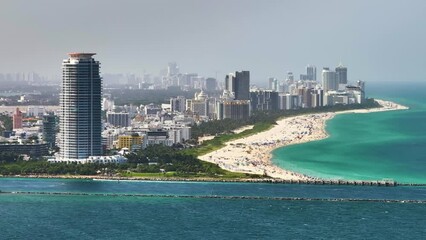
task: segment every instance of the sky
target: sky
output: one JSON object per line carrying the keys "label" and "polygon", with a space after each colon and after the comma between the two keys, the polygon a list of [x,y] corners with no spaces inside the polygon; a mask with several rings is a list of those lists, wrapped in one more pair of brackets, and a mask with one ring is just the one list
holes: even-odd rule
{"label": "sky", "polygon": [[156,75],[172,61],[177,62],[182,73],[195,72],[203,76],[223,79],[227,73],[242,70],[250,70],[253,83],[266,83],[268,77],[285,78],[287,72],[291,71],[297,76],[304,72],[307,64],[316,65],[319,72],[323,67],[334,67],[341,63],[348,67],[348,81],[421,81],[425,80],[426,36],[426,0],[346,0],[300,0],[296,1],[278,0],[154,0],[150,1],[140,0],[75,0],[71,1],[55,0],[0,0],[0,72],[6,73],[21,72],[35,72],[47,75],[60,75],[62,59],[67,58],[67,52],[97,52],[96,59],[102,63],[102,73],[149,73]]}

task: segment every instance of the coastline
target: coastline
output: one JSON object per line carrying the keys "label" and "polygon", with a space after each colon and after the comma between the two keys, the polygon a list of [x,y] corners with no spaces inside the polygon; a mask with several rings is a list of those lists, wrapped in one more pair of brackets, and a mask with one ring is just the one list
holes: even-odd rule
{"label": "coastline", "polygon": [[[201,160],[217,164],[222,168],[229,171],[234,172],[264,175],[264,178],[239,178],[203,177],[186,178],[182,177],[166,177],[161,175],[149,177],[136,177],[93,175],[20,175],[11,176],[9,175],[4,176],[0,175],[0,178],[34,178],[57,179],[80,179],[114,181],[175,181],[198,182],[236,182],[259,183],[321,184],[344,185],[385,185],[389,183],[378,181],[356,181],[328,180],[313,177],[284,169],[273,164],[271,160],[272,156],[272,151],[281,147],[325,139],[329,136],[325,130],[326,122],[338,114],[355,113],[368,113],[410,109],[407,107],[394,102],[375,99],[383,107],[368,109],[360,109],[343,111],[312,114],[308,114],[280,119],[273,127],[268,130],[245,137],[226,142],[226,146],[222,148],[199,157]],[[241,132],[253,128],[253,125],[248,125],[234,131]]]}
{"label": "coastline", "polygon": [[304,115],[286,118],[278,120],[276,125],[269,130],[246,137],[227,142],[225,147],[198,157],[201,160],[217,164],[219,167],[232,172],[238,172],[264,175],[276,179],[300,181],[309,180],[316,180],[318,179],[306,175],[280,168],[272,163],[272,151],[279,148],[295,144],[298,144],[325,139],[329,136],[325,129],[326,122],[334,117],[338,114],[355,113],[369,113],[410,109],[407,107],[394,102],[376,99],[376,101],[383,107],[368,109],[361,109]]}

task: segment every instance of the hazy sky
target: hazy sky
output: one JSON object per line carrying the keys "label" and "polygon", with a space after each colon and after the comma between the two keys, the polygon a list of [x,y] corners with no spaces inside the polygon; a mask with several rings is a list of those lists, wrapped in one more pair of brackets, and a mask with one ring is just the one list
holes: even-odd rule
{"label": "hazy sky", "polygon": [[282,79],[288,71],[293,71],[297,77],[308,63],[316,65],[319,71],[324,66],[335,67],[340,61],[348,67],[348,76],[351,81],[361,79],[367,81],[409,81],[426,79],[426,0],[399,1],[381,0],[350,1],[332,0],[293,1],[237,0],[172,0],[164,1],[122,0],[118,1],[98,0],[75,0],[71,1],[51,0],[0,0],[0,53],[0,72],[26,72],[33,71],[48,75],[60,74],[61,60],[67,57],[66,53],[76,51],[97,52],[96,58],[102,63],[102,73],[157,73],[171,61],[176,61],[182,72],[196,72],[206,77],[218,75],[219,80],[223,80],[225,74],[237,70],[250,70],[254,82],[265,81],[270,75]]}

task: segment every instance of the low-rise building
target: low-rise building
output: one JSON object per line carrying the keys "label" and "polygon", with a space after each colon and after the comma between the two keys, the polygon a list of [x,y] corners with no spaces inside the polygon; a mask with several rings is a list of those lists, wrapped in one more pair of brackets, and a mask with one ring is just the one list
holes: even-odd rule
{"label": "low-rise building", "polygon": [[48,144],[13,144],[11,143],[3,144],[4,143],[0,144],[0,152],[9,152],[17,154],[25,154],[36,158],[48,155],[48,148],[49,148]]}
{"label": "low-rise building", "polygon": [[142,148],[143,138],[144,137],[137,134],[132,134],[134,135],[130,135],[120,136],[118,138],[118,143],[117,147],[118,149],[127,148],[131,150],[132,151],[137,150]]}

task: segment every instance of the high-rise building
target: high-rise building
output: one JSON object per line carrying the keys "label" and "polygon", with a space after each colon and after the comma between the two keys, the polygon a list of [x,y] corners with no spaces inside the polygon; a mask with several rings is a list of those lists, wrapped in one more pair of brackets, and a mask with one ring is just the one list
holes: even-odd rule
{"label": "high-rise building", "polygon": [[347,76],[347,68],[340,64],[341,65],[337,66],[335,70],[338,83],[339,84],[346,84],[348,83]]}
{"label": "high-rise building", "polygon": [[269,90],[278,92],[279,89],[277,88],[279,88],[278,83],[278,79],[272,77],[268,79],[268,88]]}
{"label": "high-rise building", "polygon": [[209,99],[207,94],[206,94],[202,89],[200,93],[195,93],[194,99],[189,99],[185,102],[187,102],[187,109],[190,109],[192,112],[193,113],[197,115],[206,117],[209,116]]}
{"label": "high-rise building", "polygon": [[217,82],[215,78],[209,78],[205,79],[205,90],[211,92],[215,91],[217,86]]}
{"label": "high-rise building", "polygon": [[330,69],[328,68],[323,68],[322,73],[322,83],[324,92],[335,90],[338,90],[339,86],[339,82],[337,81],[336,72],[328,70]]}
{"label": "high-rise building", "polygon": [[250,72],[248,71],[244,71],[238,72],[238,71],[234,74],[232,73],[226,76],[225,81],[225,89],[234,94],[235,98],[235,100],[249,100],[250,96],[249,92],[250,86]]}
{"label": "high-rise building", "polygon": [[270,91],[252,91],[254,92],[250,92],[250,100],[251,108],[252,110],[269,111],[275,111],[279,109],[278,94],[278,92]]}
{"label": "high-rise building", "polygon": [[308,65],[306,68],[306,80],[316,81],[317,79],[316,74],[317,76],[316,67],[314,66]]}
{"label": "high-rise building", "polygon": [[224,100],[222,101],[218,101],[217,104],[216,109],[216,113],[217,119],[221,120],[223,119],[227,119],[227,118],[235,120],[245,120],[249,118],[251,114],[251,112],[250,101],[246,100]]}
{"label": "high-rise building", "polygon": [[364,103],[365,99],[365,82],[360,80],[358,80],[357,83],[357,87],[360,89],[361,93],[361,99],[360,103]]}
{"label": "high-rise building", "polygon": [[168,63],[167,72],[167,76],[173,76],[178,74],[179,72],[179,68],[176,62],[170,62]]}
{"label": "high-rise building", "polygon": [[98,156],[102,155],[102,140],[101,133],[102,129],[101,114],[102,83],[100,75],[100,63],[91,57],[96,53],[70,53],[69,58],[64,60],[62,64],[63,77],[62,82],[60,98],[60,152],[59,157],[61,161],[77,161],[80,159],[85,159],[91,156]]}
{"label": "high-rise building", "polygon": [[57,122],[56,118],[57,118],[55,115],[51,114],[47,115],[44,115],[43,118],[43,129],[42,127],[43,135],[43,140],[48,144],[49,148],[54,148],[56,145],[56,122]]}
{"label": "high-rise building", "polygon": [[185,106],[186,106],[186,100],[184,96],[178,96],[174,98],[170,98],[170,104],[172,113],[173,112],[185,112],[187,110]]}
{"label": "high-rise building", "polygon": [[131,120],[130,122],[130,117],[129,113],[122,112],[120,113],[111,112],[107,112],[106,116],[107,118],[107,122],[116,127],[126,127],[130,126]]}
{"label": "high-rise building", "polygon": [[357,87],[359,87],[363,93],[364,91],[365,93],[365,82],[360,80],[358,80],[357,83]]}
{"label": "high-rise building", "polygon": [[287,72],[287,79],[286,79],[289,84],[295,83],[294,82],[294,76],[292,72]]}
{"label": "high-rise building", "polygon": [[312,106],[312,99],[313,89],[307,88],[302,88],[300,89],[299,90],[299,94],[302,98],[302,107],[305,108],[311,108]]}
{"label": "high-rise building", "polygon": [[285,110],[296,109],[300,108],[301,104],[301,97],[300,95],[296,95],[285,93],[280,93],[278,97],[279,101],[279,109],[281,110]]}
{"label": "high-rise building", "polygon": [[303,81],[308,80],[307,77],[307,75],[305,74],[300,74],[300,75],[299,79]]}
{"label": "high-rise building", "polygon": [[16,108],[15,113],[13,115],[13,129],[17,129],[22,128],[22,112],[18,109],[20,108]]}

